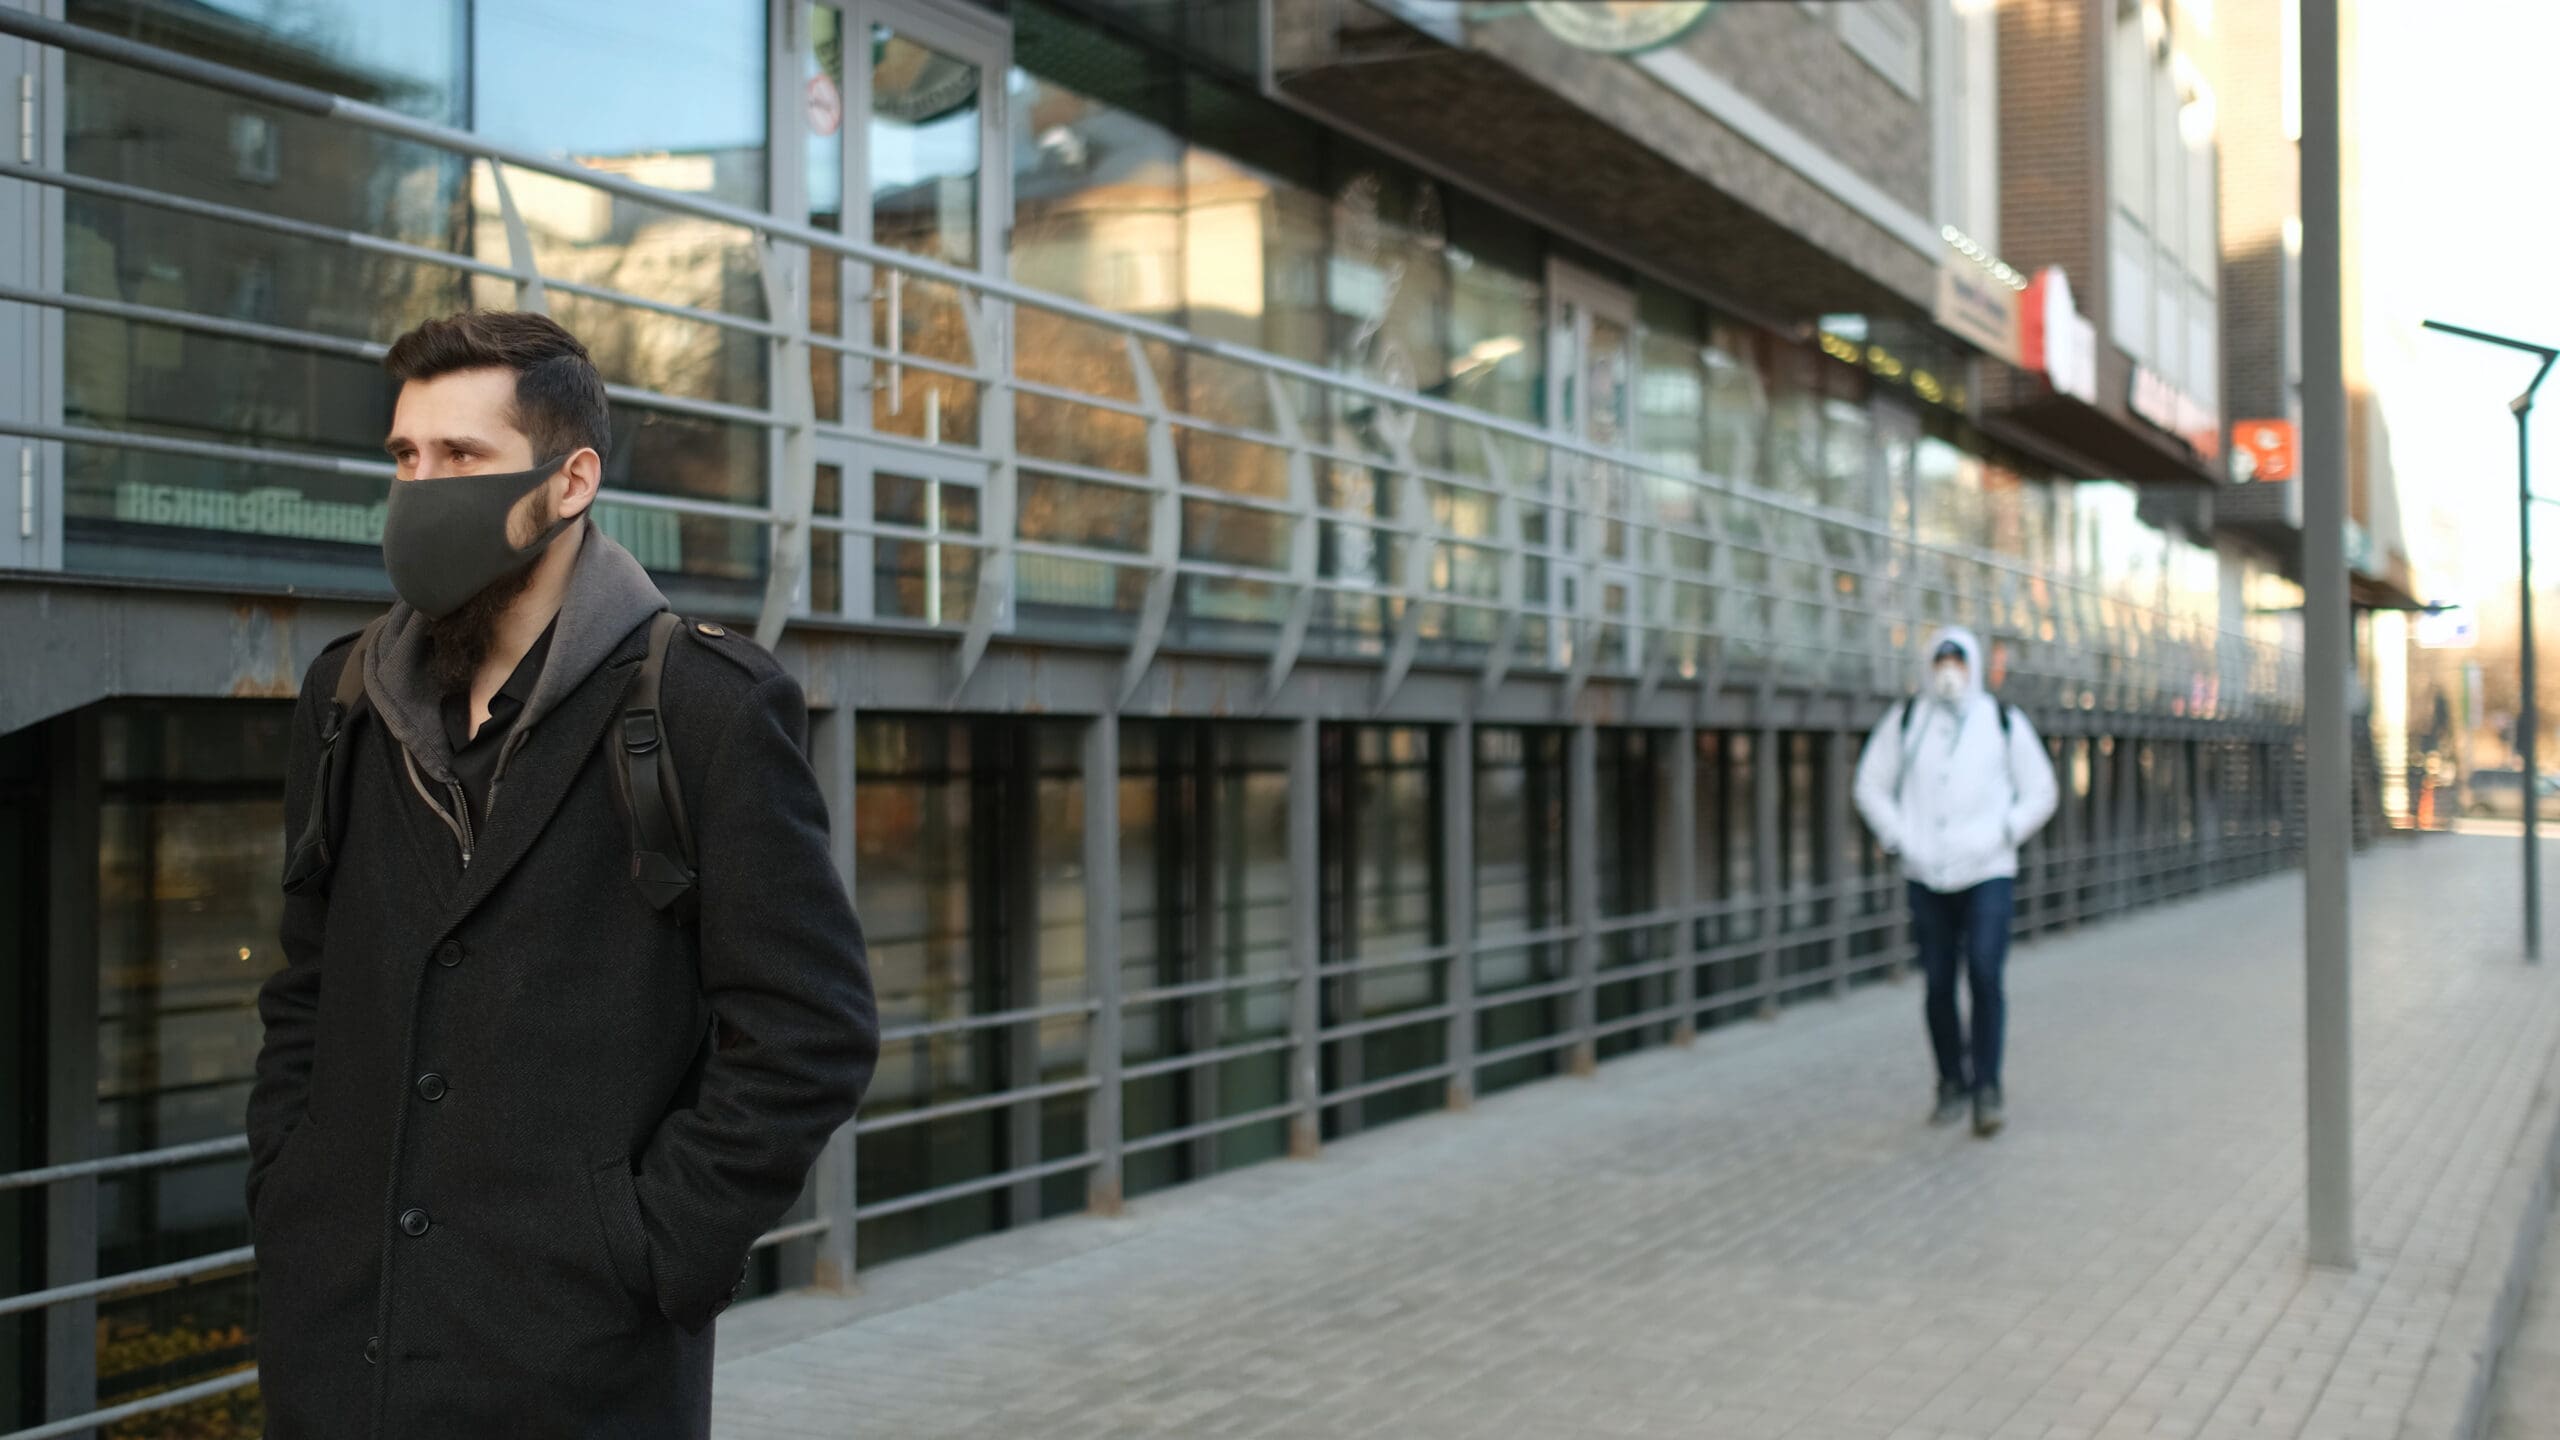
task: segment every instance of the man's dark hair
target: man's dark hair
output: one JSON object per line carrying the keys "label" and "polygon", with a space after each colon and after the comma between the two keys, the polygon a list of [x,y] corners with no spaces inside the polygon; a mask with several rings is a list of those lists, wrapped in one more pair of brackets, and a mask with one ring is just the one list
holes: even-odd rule
{"label": "man's dark hair", "polygon": [[418,325],[394,341],[382,363],[400,382],[421,381],[471,369],[504,368],[516,374],[515,397],[508,420],[531,440],[535,462],[589,447],[602,459],[609,456],[610,424],[605,384],[581,341],[545,315],[523,311],[466,311]]}

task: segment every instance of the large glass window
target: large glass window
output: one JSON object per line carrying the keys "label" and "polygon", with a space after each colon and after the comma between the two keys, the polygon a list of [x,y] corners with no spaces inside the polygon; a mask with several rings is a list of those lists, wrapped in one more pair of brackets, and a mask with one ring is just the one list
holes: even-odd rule
{"label": "large glass window", "polygon": [[1516,1047],[1542,1047],[1485,1064],[1478,1073],[1478,1089],[1489,1091],[1556,1071],[1560,1051],[1542,1043],[1559,1033],[1570,1007],[1566,997],[1546,996],[1506,1002],[1501,992],[1541,986],[1564,978],[1570,970],[1570,945],[1550,933],[1566,924],[1568,846],[1564,730],[1488,728],[1476,732],[1475,817],[1476,992],[1479,998],[1477,1053],[1482,1057]]}
{"label": "large glass window", "polygon": [[[752,206],[764,203],[764,7],[749,0],[623,6],[604,28],[566,0],[477,8],[455,0],[391,7],[340,0],[214,8],[74,0],[68,18],[131,38],[516,142],[649,184]],[[502,263],[509,258],[496,173],[434,149],[72,56],[67,63],[66,162],[71,172]],[[383,480],[312,470],[74,445],[66,448],[66,548],[72,569],[378,590]],[[385,341],[418,321],[466,306],[513,304],[513,287],[440,266],[118,201],[71,195],[65,204],[65,282],[71,293],[348,339]],[[378,461],[391,392],[372,363],[303,349],[75,314],[64,327],[65,418],[96,428]],[[762,286],[747,232],[677,217],[548,177],[512,170],[507,183],[546,275],[615,287],[652,299],[760,316]],[[691,397],[762,404],[761,339],[553,290],[552,310],[585,340],[609,380]],[[764,498],[762,430],[620,405],[607,485],[755,503]],[[761,589],[763,533],[742,523],[638,511],[608,503],[598,518],[655,569],[686,582],[684,604],[733,612]]]}
{"label": "large glass window", "polygon": [[[1289,1100],[1286,1048],[1292,1000],[1291,899],[1287,854],[1287,730],[1275,727],[1129,721],[1121,730],[1121,925],[1124,1066],[1139,1067],[1233,1047],[1263,1047],[1231,1058],[1130,1079],[1123,1087],[1124,1187],[1131,1195],[1286,1153],[1288,1117],[1269,1113]],[[1268,1118],[1206,1134],[1191,1133],[1219,1120],[1260,1113]],[[1179,1131],[1191,1139],[1153,1140]]]}
{"label": "large glass window", "polygon": [[[1442,936],[1434,774],[1435,739],[1429,731],[1411,727],[1334,727],[1324,733],[1322,956],[1326,965],[1389,961],[1430,949]],[[1398,1076],[1428,1069],[1446,1059],[1446,1022],[1435,1016],[1334,1041],[1325,1047],[1325,1089],[1389,1084]],[[1436,1006],[1446,998],[1443,964],[1435,961],[1340,973],[1326,985],[1323,1021],[1328,1027],[1371,1022]],[[1445,1089],[1426,1081],[1385,1090],[1328,1111],[1328,1126],[1337,1134],[1440,1106]]]}
{"label": "large glass window", "polygon": [[[272,704],[116,705],[98,716],[101,763],[97,911],[97,1155],[126,1154],[234,1135],[240,1129],[262,1031],[254,1006],[257,989],[280,964],[282,833],[281,792],[291,707]],[[250,1363],[257,1320],[249,1266],[175,1286],[130,1292],[98,1302],[97,1399],[102,1406],[130,1400]],[[97,1187],[98,1274],[115,1274],[194,1258],[249,1243],[240,1197],[246,1161],[230,1158],[107,1177]],[[260,1414],[254,1391],[239,1391],[149,1417],[150,1434],[255,1435]]]}
{"label": "large glass window", "polygon": [[[1084,994],[1080,860],[1082,797],[1075,727],[989,719],[954,725],[946,719],[864,717],[857,728],[856,905],[864,924],[881,1023],[886,1032],[1038,1006]],[[1067,1096],[907,1125],[864,1137],[857,1156],[865,1205],[887,1202],[1072,1155],[1083,1150],[1081,1097]],[[872,1118],[1031,1085],[1083,1071],[1085,1021],[1071,1016],[888,1040],[863,1110]],[[864,1222],[860,1249],[875,1262],[1081,1206],[1082,1176],[1071,1172],[1048,1180],[984,1190]]]}

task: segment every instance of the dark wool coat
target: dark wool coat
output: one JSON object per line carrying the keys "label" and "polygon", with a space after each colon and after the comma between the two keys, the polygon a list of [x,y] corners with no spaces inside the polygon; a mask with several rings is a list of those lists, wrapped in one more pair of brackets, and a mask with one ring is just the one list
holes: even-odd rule
{"label": "dark wool coat", "polygon": [[[786,1211],[823,1143],[852,1113],[877,1056],[877,1029],[860,932],[831,857],[825,810],[803,750],[804,698],[764,651],[737,635],[678,635],[665,662],[662,710],[699,859],[699,918],[688,926],[650,907],[630,879],[630,841],[602,745],[645,650],[646,610],[632,603],[630,558],[590,531],[536,706],[528,709],[467,867],[449,816],[428,802],[450,759],[425,749],[415,695],[375,691],[378,709],[348,732],[348,812],[326,894],[289,897],[282,931],[287,964],[260,993],[266,1035],[250,1105],[249,1209],[258,1256],[260,1378],[270,1440],[707,1436],[714,1320],[743,1276],[751,1242]],[[317,768],[320,722],[349,651],[344,641],[323,653],[303,681],[286,802],[289,843],[305,815]],[[589,640],[590,666],[561,655],[579,606],[590,636],[601,615],[619,637]]]}

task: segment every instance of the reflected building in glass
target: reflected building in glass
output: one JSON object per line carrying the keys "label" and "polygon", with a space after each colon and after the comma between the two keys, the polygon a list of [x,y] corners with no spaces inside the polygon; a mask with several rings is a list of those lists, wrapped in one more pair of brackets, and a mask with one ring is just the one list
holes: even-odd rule
{"label": "reflected building in glass", "polygon": [[[2003,163],[2004,104],[2033,68],[2006,27],[2024,4],[1702,5],[1666,34],[1551,22],[1534,6],[1326,0],[442,0],[421,4],[67,0],[64,30],[0,41],[0,75],[28,78],[35,161],[1,177],[0,390],[0,1018],[0,1295],[0,1432],[89,1416],[101,1435],[257,1435],[240,1122],[275,938],[289,704],[310,656],[380,610],[387,341],[457,306],[543,306],[585,337],[614,389],[615,436],[600,519],[687,613],[756,629],[804,684],[841,867],[864,921],[886,1035],[875,1088],[750,1276],[755,1292],[847,1282],[904,1256],[1255,1164],[1850,991],[1906,964],[1899,875],[1850,812],[1849,768],[1941,623],[1979,630],[1998,686],[2047,736],[2065,798],[2021,869],[2020,933],[2033,936],[2292,863],[2298,846],[2296,589],[2282,534],[2212,522],[2221,433],[2210,126],[2179,121],[2214,79],[2213,17],[2169,4],[2161,40],[2099,0],[2034,0],[2084,18],[2149,127],[2080,182],[2177,171],[2111,211],[2108,236],[2054,234]],[[2018,323],[2064,287],[2031,354]],[[1990,319],[1943,303],[1956,281],[1989,299]]]}

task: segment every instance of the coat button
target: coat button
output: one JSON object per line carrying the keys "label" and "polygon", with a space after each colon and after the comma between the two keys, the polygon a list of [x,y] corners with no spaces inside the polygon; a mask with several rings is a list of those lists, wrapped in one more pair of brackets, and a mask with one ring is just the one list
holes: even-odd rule
{"label": "coat button", "polygon": [[378,1337],[368,1337],[363,1348],[364,1360],[369,1364],[378,1364],[380,1352],[380,1343]]}
{"label": "coat button", "polygon": [[439,1101],[447,1092],[447,1084],[440,1074],[430,1072],[420,1076],[415,1083],[415,1089],[420,1098],[429,1102]]}
{"label": "coat button", "polygon": [[722,626],[712,623],[705,622],[697,624],[696,629],[703,635],[710,637],[720,637],[726,633]]}
{"label": "coat button", "polygon": [[398,1221],[399,1227],[405,1235],[414,1238],[422,1236],[429,1230],[431,1223],[426,1211],[417,1208],[409,1208],[401,1214]]}
{"label": "coat button", "polygon": [[435,953],[435,959],[438,964],[449,968],[458,966],[463,958],[463,947],[459,941],[448,939],[440,944]]}

